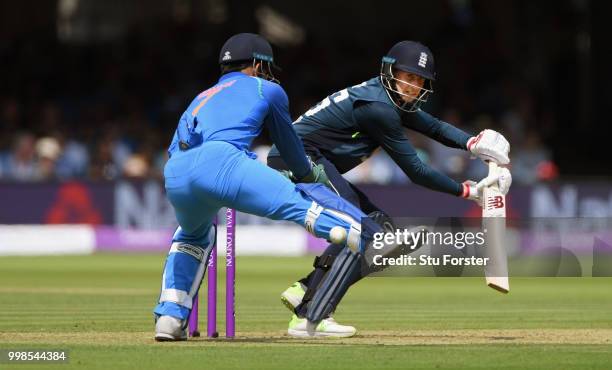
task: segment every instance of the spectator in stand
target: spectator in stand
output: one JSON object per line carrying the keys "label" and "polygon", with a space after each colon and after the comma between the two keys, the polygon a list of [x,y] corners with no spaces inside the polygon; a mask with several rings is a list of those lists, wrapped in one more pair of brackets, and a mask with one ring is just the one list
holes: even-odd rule
{"label": "spectator in stand", "polygon": [[38,158],[37,169],[37,180],[43,181],[47,181],[56,179],[56,163],[61,154],[61,147],[57,139],[50,137],[45,137],[37,140],[35,145],[36,153]]}
{"label": "spectator in stand", "polygon": [[542,145],[539,134],[531,129],[525,136],[525,140],[522,145],[516,148],[512,157],[513,164],[512,169],[513,177],[518,183],[528,185],[541,181],[551,180],[556,178],[558,174],[556,166],[552,160],[552,156],[549,150]]}
{"label": "spectator in stand", "polygon": [[38,180],[39,176],[35,148],[35,137],[29,133],[21,133],[16,136],[13,148],[10,154],[6,157],[3,171],[4,177],[10,180],[29,182]]}

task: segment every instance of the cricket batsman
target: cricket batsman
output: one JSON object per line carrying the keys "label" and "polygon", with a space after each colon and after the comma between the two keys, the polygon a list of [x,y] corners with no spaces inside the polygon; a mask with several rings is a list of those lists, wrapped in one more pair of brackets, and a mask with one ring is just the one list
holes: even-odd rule
{"label": "cricket batsman", "polygon": [[[327,97],[302,115],[294,123],[294,129],[302,139],[306,152],[316,164],[322,165],[334,190],[345,199],[360,209],[381,226],[392,224],[391,218],[369,200],[367,196],[354,185],[343,178],[342,174],[352,169],[364,161],[381,146],[413,183],[441,192],[480,202],[485,180],[478,183],[471,181],[458,182],[424,164],[420,159],[404,132],[405,128],[417,131],[447,146],[468,151],[485,161],[493,161],[501,165],[509,164],[509,142],[500,134],[492,130],[485,130],[473,136],[423,111],[420,107],[433,92],[433,83],[435,79],[434,58],[429,48],[415,41],[401,41],[392,47],[382,59],[380,75],[357,85],[343,89]],[[329,317],[324,323],[333,322],[336,331],[317,327],[314,331],[309,328],[308,315],[309,306],[321,294],[319,286],[337,262],[337,255],[345,248],[341,245],[330,244],[323,254],[315,258],[313,271],[283,292],[280,299],[294,314],[289,324],[288,333],[294,337],[333,336],[344,337],[354,335],[355,327],[338,324]],[[281,148],[276,145],[271,148],[268,158],[268,165],[287,174],[292,169],[281,155]],[[502,193],[507,193],[512,181],[509,171],[504,167],[496,180]],[[363,278],[363,272],[356,271],[348,285],[352,284]]]}
{"label": "cricket batsman", "polygon": [[[311,163],[306,156],[303,145],[293,128],[288,109],[288,97],[272,75],[273,53],[270,44],[258,34],[242,33],[231,37],[222,47],[219,58],[221,76],[218,83],[196,96],[181,116],[168,151],[170,157],[164,169],[165,187],[168,198],[174,209],[179,226],[174,234],[171,247],[164,266],[159,302],[155,308],[155,339],[159,341],[185,340],[187,336],[187,322],[195,295],[199,289],[216,236],[213,220],[219,209],[225,207],[277,220],[288,220],[304,226],[313,235],[341,244],[343,249],[335,258],[342,265],[322,288],[327,294],[316,301],[309,313],[312,323],[322,324],[348,287],[349,275],[358,269],[362,247],[379,228],[375,223],[362,223],[363,212],[322,185],[327,179],[323,166]],[[248,150],[252,140],[260,134],[265,124],[284,162],[299,184],[295,184],[277,171],[257,161],[254,154]]]}

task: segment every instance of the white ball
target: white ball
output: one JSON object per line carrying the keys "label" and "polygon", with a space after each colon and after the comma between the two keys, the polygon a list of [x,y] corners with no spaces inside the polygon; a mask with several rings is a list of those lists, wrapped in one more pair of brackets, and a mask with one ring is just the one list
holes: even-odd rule
{"label": "white ball", "polygon": [[346,240],[347,234],[346,230],[342,227],[338,226],[334,226],[330,231],[330,241],[335,244],[344,244]]}

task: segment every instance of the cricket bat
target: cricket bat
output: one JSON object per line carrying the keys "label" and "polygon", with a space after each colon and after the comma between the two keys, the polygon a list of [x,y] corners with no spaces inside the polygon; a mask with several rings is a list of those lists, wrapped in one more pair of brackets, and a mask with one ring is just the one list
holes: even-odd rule
{"label": "cricket bat", "polygon": [[[508,274],[507,257],[504,240],[506,232],[506,202],[505,197],[500,191],[496,180],[492,183],[484,187],[482,204],[483,230],[486,230],[485,235],[485,241],[486,255],[489,259],[485,267],[485,272],[486,284],[490,287],[500,292],[505,293],[509,293],[509,281]],[[498,165],[492,161],[488,163],[489,171],[488,178],[495,178],[499,169]]]}

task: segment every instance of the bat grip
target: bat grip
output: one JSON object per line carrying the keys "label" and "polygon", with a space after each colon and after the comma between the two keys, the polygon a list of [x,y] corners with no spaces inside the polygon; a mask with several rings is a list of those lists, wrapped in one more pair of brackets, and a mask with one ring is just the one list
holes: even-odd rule
{"label": "bat grip", "polygon": [[495,184],[499,177],[498,174],[498,170],[499,166],[495,162],[491,161],[487,161],[488,166],[489,170],[487,177],[480,182],[482,183],[479,183],[479,187],[488,187],[494,184]]}
{"label": "bat grip", "polygon": [[493,161],[488,161],[489,175],[489,176],[494,175],[496,175],[498,170],[498,164]]}

